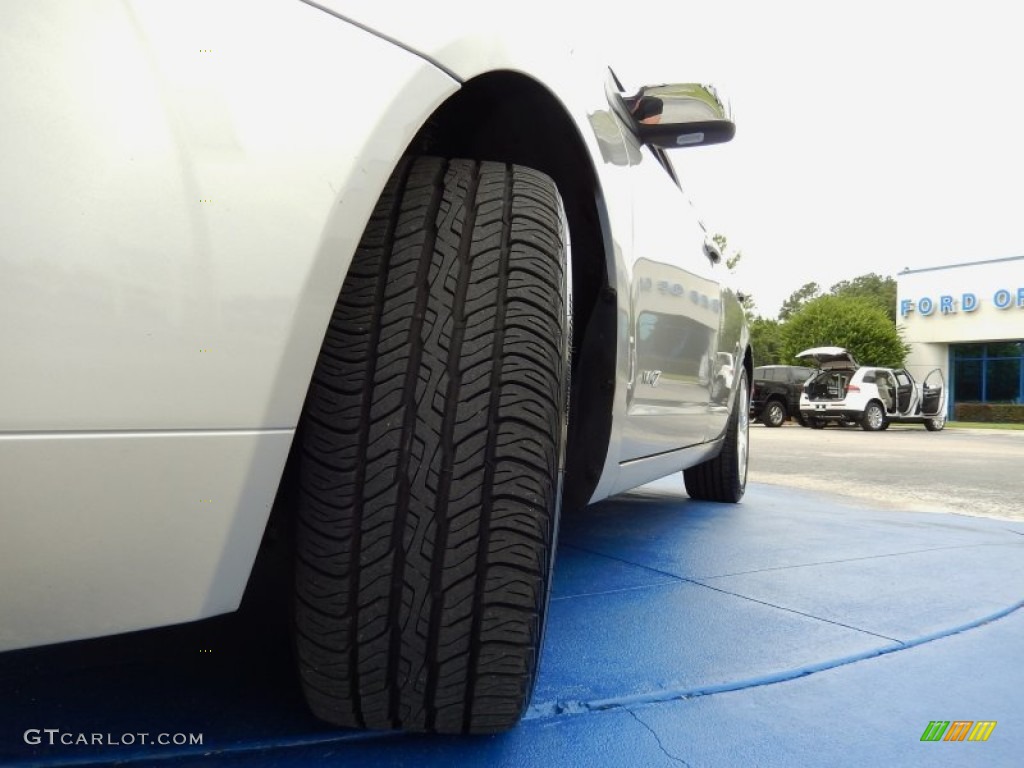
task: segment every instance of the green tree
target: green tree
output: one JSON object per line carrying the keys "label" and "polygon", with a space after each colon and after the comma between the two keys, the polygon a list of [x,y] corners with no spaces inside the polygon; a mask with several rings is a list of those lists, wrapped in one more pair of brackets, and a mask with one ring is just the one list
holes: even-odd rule
{"label": "green tree", "polygon": [[784,363],[783,349],[782,324],[777,320],[758,316],[751,319],[748,324],[754,364],[758,366]]}
{"label": "green tree", "polygon": [[868,298],[826,295],[809,301],[783,324],[781,352],[787,361],[797,363],[796,354],[805,349],[820,346],[833,346],[846,347],[861,364],[889,367],[901,367],[910,348],[903,341],[887,314]]}
{"label": "green tree", "polygon": [[730,272],[734,272],[742,257],[742,251],[737,251],[731,256],[726,256],[728,245],[727,236],[719,233],[712,236],[713,242],[718,246],[720,251],[725,259],[725,266]]}
{"label": "green tree", "polygon": [[889,317],[891,322],[895,323],[897,318],[897,284],[894,278],[873,273],[869,273],[849,280],[840,281],[831,287],[830,292],[833,296],[857,297],[866,299],[885,311]]}
{"label": "green tree", "polygon": [[[734,273],[742,258],[742,251],[737,251],[730,256],[726,255],[728,244],[727,236],[719,233],[712,236],[712,240],[718,247],[725,260],[725,266],[730,273]],[[748,293],[738,292],[736,296],[747,315],[751,316],[755,308],[755,302],[752,296]]]}
{"label": "green tree", "polygon": [[750,294],[739,292],[736,295],[739,302],[748,317],[752,317],[756,307],[755,301]]}
{"label": "green tree", "polygon": [[792,293],[782,304],[778,315],[779,320],[786,321],[803,307],[808,302],[814,299],[820,295],[820,286],[815,282],[808,282]]}

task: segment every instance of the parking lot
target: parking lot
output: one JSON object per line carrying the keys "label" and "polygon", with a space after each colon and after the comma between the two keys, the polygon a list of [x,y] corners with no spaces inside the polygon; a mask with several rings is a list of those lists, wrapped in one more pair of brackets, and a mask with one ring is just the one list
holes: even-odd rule
{"label": "parking lot", "polygon": [[950,428],[933,434],[918,426],[892,426],[886,432],[870,433],[855,427],[829,427],[823,430],[803,429],[793,423],[774,430],[756,424],[751,427],[751,454],[750,477],[751,481],[834,494],[893,509],[925,511],[946,511],[964,514],[1024,520],[1024,431]]}
{"label": "parking lot", "polygon": [[[868,434],[855,429],[753,428],[752,484],[740,506],[689,501],[676,475],[563,519],[544,659],[525,722],[506,735],[460,739],[333,731],[312,719],[303,705],[292,673],[286,621],[269,594],[250,594],[241,613],[185,626],[0,655],[0,763],[15,765],[196,765],[320,765],[611,766],[1012,765],[1024,751],[1024,670],[1018,658],[1024,626],[1024,525],[1013,501],[1022,499],[1019,472],[1024,433],[899,430]],[[922,743],[922,733],[935,720],[994,721],[997,726],[985,743]],[[73,734],[111,734],[120,745],[26,744],[25,731],[51,728]],[[202,733],[202,746],[157,747],[123,743],[122,733]],[[926,510],[979,511],[979,498],[989,519]]]}

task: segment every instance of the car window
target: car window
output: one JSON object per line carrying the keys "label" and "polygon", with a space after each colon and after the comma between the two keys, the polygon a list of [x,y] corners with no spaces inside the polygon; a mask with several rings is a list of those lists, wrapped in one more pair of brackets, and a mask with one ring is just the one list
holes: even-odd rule
{"label": "car window", "polygon": [[863,383],[867,384],[876,383],[876,378],[877,372],[873,370],[864,373],[862,380]]}
{"label": "car window", "polygon": [[807,384],[810,398],[832,398],[837,399],[845,388],[848,380],[848,374],[845,372],[829,371],[823,371],[816,376],[813,380]]}
{"label": "car window", "polygon": [[902,372],[896,372],[896,378],[899,386],[910,386],[911,383],[908,375]]}
{"label": "car window", "polygon": [[754,379],[764,379],[768,378],[766,374],[767,372],[764,367],[755,367],[753,375],[754,375]]}

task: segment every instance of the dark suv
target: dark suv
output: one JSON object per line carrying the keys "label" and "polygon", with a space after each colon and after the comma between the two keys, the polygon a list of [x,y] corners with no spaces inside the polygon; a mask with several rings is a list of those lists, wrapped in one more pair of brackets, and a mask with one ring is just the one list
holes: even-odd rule
{"label": "dark suv", "polygon": [[767,427],[779,427],[791,416],[803,425],[799,404],[802,384],[816,372],[813,368],[801,366],[779,365],[768,365],[754,368],[750,413],[751,420],[760,420]]}

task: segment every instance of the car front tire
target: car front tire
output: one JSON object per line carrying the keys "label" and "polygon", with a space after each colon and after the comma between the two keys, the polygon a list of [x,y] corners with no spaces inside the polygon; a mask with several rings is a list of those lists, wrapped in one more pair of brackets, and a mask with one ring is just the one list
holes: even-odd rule
{"label": "car front tire", "polygon": [[738,375],[738,388],[734,405],[727,424],[723,447],[718,456],[683,471],[686,492],[692,499],[732,503],[739,502],[745,492],[748,469],[749,443],[749,389],[746,370],[742,368]]}
{"label": "car front tire", "polygon": [[294,614],[296,653],[303,690],[312,712],[324,720],[345,727],[449,733],[493,733],[515,726],[528,702],[538,666],[560,504],[560,476],[564,459],[567,366],[566,257],[560,199],[551,179],[526,167],[420,157],[405,160],[391,177],[364,233],[331,318],[302,416]]}
{"label": "car front tire", "polygon": [[943,415],[925,420],[924,424],[926,429],[933,432],[940,431],[944,428],[946,419]]}

